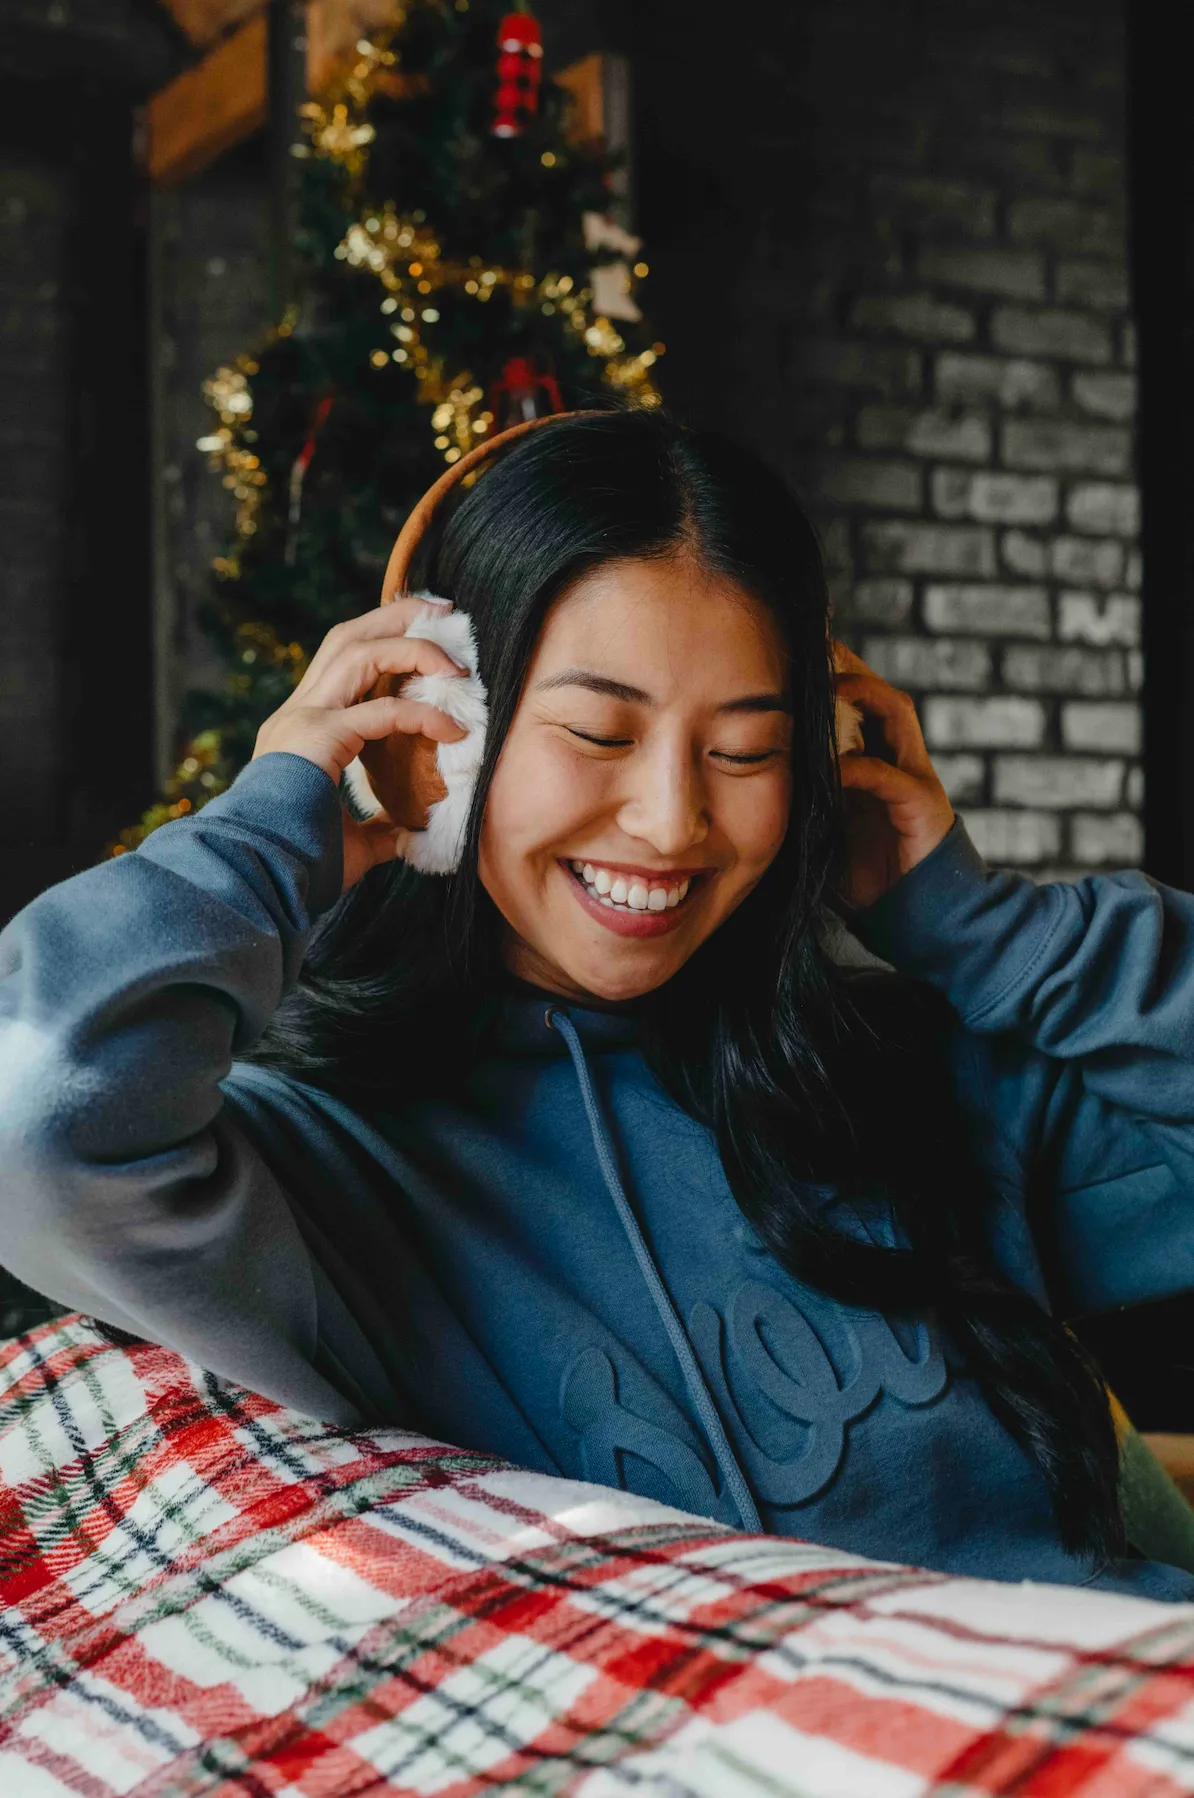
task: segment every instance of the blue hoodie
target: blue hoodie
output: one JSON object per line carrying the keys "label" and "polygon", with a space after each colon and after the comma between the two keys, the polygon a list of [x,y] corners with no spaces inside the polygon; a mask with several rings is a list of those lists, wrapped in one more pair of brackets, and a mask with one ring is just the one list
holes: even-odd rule
{"label": "blue hoodie", "polygon": [[[269,754],[196,818],[160,829],[140,850],[45,892],[0,935],[0,1261],[50,1297],[185,1353],[212,1371],[330,1421],[387,1420],[546,1471],[620,1486],[735,1525],[813,1539],[872,1556],[994,1578],[1084,1583],[1159,1597],[1194,1598],[1194,1576],[1132,1559],[1098,1574],[1062,1549],[1042,1478],[932,1319],[893,1320],[831,1300],[783,1271],[736,1207],[710,1134],[664,1095],[643,1061],[632,1016],[582,1008],[523,987],[497,994],[479,1044],[444,1090],[403,1087],[365,1113],[315,1086],[239,1061],[297,977],[311,924],[340,892],[340,808],[335,784],[302,757]],[[1013,1280],[1064,1315],[1158,1297],[1194,1287],[1194,900],[1130,873],[1050,886],[987,871],[960,826],[864,919],[869,948],[945,993],[960,1017],[953,1074],[975,1153],[995,1193],[992,1252]]]}

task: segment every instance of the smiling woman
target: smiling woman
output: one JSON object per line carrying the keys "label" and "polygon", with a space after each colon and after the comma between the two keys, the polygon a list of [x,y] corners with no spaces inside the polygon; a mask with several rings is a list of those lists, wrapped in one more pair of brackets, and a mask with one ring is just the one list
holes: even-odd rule
{"label": "smiling woman", "polygon": [[[34,1061],[15,1064],[0,1110],[0,1249],[30,1283],[283,1401],[333,1419],[384,1418],[527,1465],[620,1486],[727,1522],[957,1571],[1192,1597],[1188,1574],[1123,1555],[1116,1446],[1104,1388],[1060,1319],[1068,1309],[1157,1295],[1182,1276],[1183,1226],[1139,1235],[1137,1219],[1173,1217],[1173,1177],[1148,1123],[1187,1116],[1190,1062],[1179,1027],[1131,1048],[1157,1003],[1104,1006],[1090,1054],[1080,999],[1125,932],[1168,968],[1194,933],[1180,897],[1122,885],[1075,897],[988,875],[954,822],[908,701],[843,652],[831,673],[827,598],[814,532],[778,479],[741,450],[648,413],[564,416],[521,438],[434,512],[406,578],[469,617],[490,712],[459,865],[433,879],[397,859],[411,796],[393,786],[394,816],[357,820],[340,805],[340,778],[367,745],[456,745],[461,728],[403,684],[466,677],[442,646],[415,632],[429,608],[405,590],[331,632],[230,792],[129,855],[43,896],[13,925],[5,1006],[44,1027]],[[949,990],[970,1029],[916,981],[837,968],[824,946],[828,902],[867,908],[855,921],[878,950]],[[835,692],[866,714],[889,753],[836,755]]]}
{"label": "smiling woman", "polygon": [[788,821],[791,726],[784,641],[771,612],[728,577],[707,573],[690,546],[669,556],[611,561],[569,583],[551,604],[534,651],[525,686],[490,787],[480,846],[480,878],[507,926],[506,964],[520,977],[572,998],[634,999],[666,982],[756,886],[779,851]]}

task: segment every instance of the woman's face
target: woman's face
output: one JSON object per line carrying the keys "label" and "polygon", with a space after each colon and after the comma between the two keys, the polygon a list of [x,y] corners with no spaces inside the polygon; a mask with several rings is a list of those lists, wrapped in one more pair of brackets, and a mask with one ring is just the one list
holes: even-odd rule
{"label": "woman's face", "polygon": [[756,886],[782,844],[789,812],[791,723],[785,651],[772,616],[757,600],[682,554],[670,559],[610,562],[579,580],[556,601],[545,622],[490,789],[480,844],[480,878],[506,922],[506,964],[521,978],[565,996],[618,1002],[646,993],[667,981]]}

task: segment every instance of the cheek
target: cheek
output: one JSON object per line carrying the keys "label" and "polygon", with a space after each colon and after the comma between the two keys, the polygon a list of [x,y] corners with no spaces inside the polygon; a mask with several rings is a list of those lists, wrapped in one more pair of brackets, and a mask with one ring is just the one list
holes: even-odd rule
{"label": "cheek", "polygon": [[594,816],[599,816],[608,799],[608,767],[569,752],[567,746],[545,737],[521,737],[512,731],[503,748],[488,795],[481,840],[481,873],[488,886],[493,879],[507,884],[517,877],[517,870],[538,853],[552,860]]}
{"label": "cheek", "polygon": [[754,778],[737,783],[738,791],[727,794],[722,810],[721,826],[734,848],[740,867],[753,873],[761,872],[774,858],[781,846],[788,827],[791,801],[791,776],[787,769],[766,778]]}

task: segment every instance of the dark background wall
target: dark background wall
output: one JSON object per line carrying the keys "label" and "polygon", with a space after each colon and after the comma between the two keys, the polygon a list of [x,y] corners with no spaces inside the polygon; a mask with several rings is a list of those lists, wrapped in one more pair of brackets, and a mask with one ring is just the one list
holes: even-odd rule
{"label": "dark background wall", "polygon": [[656,277],[650,294],[669,346],[664,372],[670,398],[688,415],[746,437],[790,474],[823,525],[842,628],[880,672],[917,694],[931,748],[976,840],[991,859],[1049,873],[1141,860],[1140,569],[1133,433],[1136,405],[1125,208],[1125,37],[1121,5],[819,0],[786,9],[751,0],[735,8],[733,57],[682,24],[683,8],[659,0],[635,19],[640,212]]}
{"label": "dark background wall", "polygon": [[149,794],[151,721],[148,457],[146,425],[145,188],[136,163],[136,106],[177,67],[178,45],[161,12],[147,0],[0,0],[0,522],[4,531],[0,579],[0,920],[44,886],[94,859],[103,843]]}

